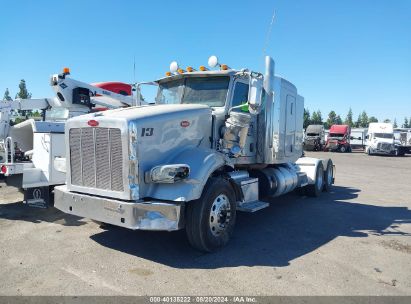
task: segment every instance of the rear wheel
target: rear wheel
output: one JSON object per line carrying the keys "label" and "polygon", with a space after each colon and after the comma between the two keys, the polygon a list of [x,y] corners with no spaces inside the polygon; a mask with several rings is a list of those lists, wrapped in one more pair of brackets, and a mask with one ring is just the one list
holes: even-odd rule
{"label": "rear wheel", "polygon": [[308,196],[317,197],[320,195],[323,189],[324,181],[324,172],[322,163],[320,162],[317,167],[316,172],[314,184],[306,186],[306,193]]}
{"label": "rear wheel", "polygon": [[328,160],[326,169],[324,173],[324,182],[323,191],[329,192],[331,189],[333,182],[333,174],[334,169],[333,164],[331,160]]}
{"label": "rear wheel", "polygon": [[186,229],[186,233],[189,241],[192,246],[201,251],[210,252],[217,250],[227,244],[233,232],[236,218],[236,202],[233,188],[227,180],[222,178],[210,178],[203,191],[201,198],[198,200],[190,202],[187,206]]}

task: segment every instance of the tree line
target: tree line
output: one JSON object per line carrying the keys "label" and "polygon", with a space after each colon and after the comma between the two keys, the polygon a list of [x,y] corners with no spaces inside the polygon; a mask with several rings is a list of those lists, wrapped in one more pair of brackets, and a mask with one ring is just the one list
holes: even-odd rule
{"label": "tree line", "polygon": [[[312,115],[308,109],[304,109],[304,128],[311,124],[317,124],[324,125],[324,128],[328,129],[335,124],[339,125],[344,124],[348,125],[353,128],[368,128],[369,123],[375,122],[379,122],[377,118],[373,116],[368,116],[365,110],[361,112],[356,120],[354,120],[353,113],[351,107],[343,120],[340,115],[337,115],[335,111],[330,111],[326,120],[323,119],[322,114],[320,110],[314,111]],[[395,117],[393,122],[394,129],[400,126],[404,128],[411,128],[411,116],[409,119],[405,116],[403,124],[399,125]],[[391,123],[391,119],[386,119],[382,122]]]}

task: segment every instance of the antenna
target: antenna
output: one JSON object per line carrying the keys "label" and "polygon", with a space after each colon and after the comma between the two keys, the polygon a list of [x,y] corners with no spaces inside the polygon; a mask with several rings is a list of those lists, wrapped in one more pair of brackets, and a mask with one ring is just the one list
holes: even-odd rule
{"label": "antenna", "polygon": [[273,13],[270,25],[269,24],[269,29],[268,29],[265,41],[265,44],[263,50],[263,58],[266,54],[266,51],[270,41],[272,29],[274,23],[275,17],[275,11],[274,9]]}
{"label": "antenna", "polygon": [[135,56],[134,54],[133,63],[133,82],[135,85],[136,81],[136,65]]}

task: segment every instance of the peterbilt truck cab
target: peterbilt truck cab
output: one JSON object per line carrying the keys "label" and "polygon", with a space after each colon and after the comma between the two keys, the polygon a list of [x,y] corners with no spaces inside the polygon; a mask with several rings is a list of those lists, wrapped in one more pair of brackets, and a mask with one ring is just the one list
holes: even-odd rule
{"label": "peterbilt truck cab", "polygon": [[139,106],[90,114],[71,119],[66,124],[67,185],[55,187],[55,207],[67,213],[131,229],[172,231],[185,228],[187,237],[192,246],[206,252],[214,251],[227,243],[233,232],[237,211],[254,212],[269,207],[266,197],[276,197],[297,189],[309,196],[317,196],[331,187],[334,182],[334,167],[331,159],[302,158],[302,142],[304,98],[299,95],[295,86],[283,78],[274,75],[274,62],[270,57],[266,57],[266,70],[264,74],[246,69],[236,70],[218,62],[217,58],[213,56],[209,60],[210,69],[202,66],[197,71],[190,67],[183,71],[174,61],[165,77],[150,83],[159,87],[157,95],[151,106]]}
{"label": "peterbilt truck cab", "polygon": [[393,126],[391,123],[370,123],[368,129],[368,134],[366,140],[366,147],[365,152],[369,155],[377,154],[390,155],[395,155],[396,151]]}
{"label": "peterbilt truck cab", "polygon": [[329,131],[325,148],[325,150],[330,151],[337,152],[335,151],[344,152],[351,152],[350,137],[350,127],[347,125],[332,125]]}

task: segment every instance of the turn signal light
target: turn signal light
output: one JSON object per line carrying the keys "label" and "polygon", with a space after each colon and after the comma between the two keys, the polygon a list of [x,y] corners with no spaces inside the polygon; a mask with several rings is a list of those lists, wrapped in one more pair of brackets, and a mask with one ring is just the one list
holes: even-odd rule
{"label": "turn signal light", "polygon": [[68,67],[64,67],[63,69],[63,73],[66,74],[70,74],[70,69]]}
{"label": "turn signal light", "polygon": [[200,71],[207,71],[208,70],[205,66],[201,66],[199,67]]}
{"label": "turn signal light", "polygon": [[165,73],[166,76],[171,76],[172,74],[172,73],[168,71],[168,72]]}
{"label": "turn signal light", "polygon": [[1,168],[1,173],[6,174],[7,172],[7,168],[4,164]]}

